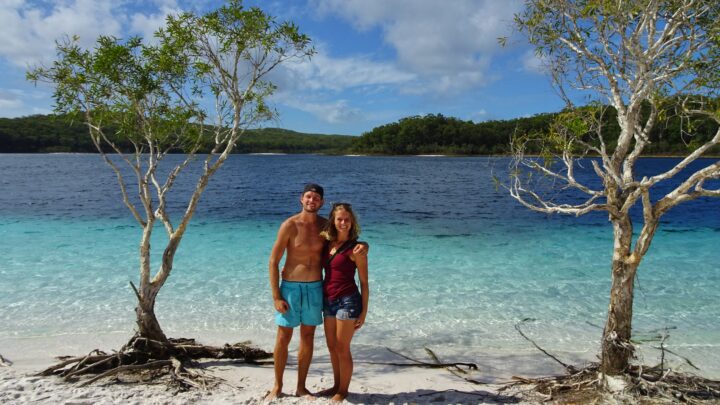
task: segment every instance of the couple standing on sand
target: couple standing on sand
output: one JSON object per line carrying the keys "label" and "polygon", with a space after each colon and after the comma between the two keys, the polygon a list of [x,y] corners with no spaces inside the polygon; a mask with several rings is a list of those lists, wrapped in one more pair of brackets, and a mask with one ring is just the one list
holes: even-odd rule
{"label": "couple standing on sand", "polygon": [[[298,354],[298,376],[296,396],[313,396],[306,388],[306,380],[313,353],[313,343],[316,326],[323,323],[334,376],[334,385],[317,395],[330,396],[333,401],[343,401],[347,395],[353,369],[350,342],[355,331],[363,325],[367,313],[369,294],[368,283],[367,244],[356,241],[360,231],[359,224],[350,204],[344,203],[333,203],[328,220],[319,216],[318,212],[324,203],[324,189],[313,183],[305,185],[300,201],[303,210],[282,223],[271,252],[269,263],[269,275],[278,328],[274,354],[275,385],[265,399],[274,399],[282,394],[283,376],[288,356],[288,348],[295,327],[300,326],[300,342]],[[279,267],[280,261],[285,253],[286,257],[281,275]],[[356,268],[360,282],[360,290],[355,283]],[[326,275],[323,280],[323,267]]]}

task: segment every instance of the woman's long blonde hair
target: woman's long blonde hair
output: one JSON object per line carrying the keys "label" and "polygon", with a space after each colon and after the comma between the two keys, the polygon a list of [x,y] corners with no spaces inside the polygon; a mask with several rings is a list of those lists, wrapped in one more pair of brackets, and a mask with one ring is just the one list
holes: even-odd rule
{"label": "woman's long blonde hair", "polygon": [[355,240],[358,238],[361,231],[357,218],[350,203],[334,203],[333,202],[328,220],[320,235],[329,241],[337,240],[338,233],[334,223],[337,211],[344,210],[350,214],[352,222],[352,226],[349,233],[349,240]]}

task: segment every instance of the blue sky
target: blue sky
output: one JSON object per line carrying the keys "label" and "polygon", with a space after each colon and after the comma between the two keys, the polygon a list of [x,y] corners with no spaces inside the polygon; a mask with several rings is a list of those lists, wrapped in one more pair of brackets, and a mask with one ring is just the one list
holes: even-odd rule
{"label": "blue sky", "polygon": [[[476,122],[520,117],[559,110],[563,106],[529,45],[512,27],[512,17],[522,6],[522,1],[510,0],[334,0],[261,1],[245,1],[245,6],[257,6],[281,20],[292,20],[312,39],[318,53],[309,61],[281,66],[272,76],[279,88],[271,101],[281,115],[279,121],[268,124],[302,132],[359,135],[375,127],[409,116],[436,113]],[[122,37],[133,35],[150,36],[163,22],[166,15],[183,10],[206,11],[221,5],[219,1],[145,0],[82,0],[44,1],[0,0],[0,117],[11,117],[50,113],[52,109],[52,88],[45,85],[35,86],[24,79],[28,66],[51,62],[54,55],[54,40],[65,35],[80,35],[82,45],[91,46],[100,33]],[[497,37],[510,37],[508,46],[500,47]]]}

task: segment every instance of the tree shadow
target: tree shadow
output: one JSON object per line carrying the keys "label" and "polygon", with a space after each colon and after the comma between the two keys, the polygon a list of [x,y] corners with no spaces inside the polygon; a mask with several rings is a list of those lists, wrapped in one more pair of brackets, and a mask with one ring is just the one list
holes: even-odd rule
{"label": "tree shadow", "polygon": [[[272,367],[273,363],[270,361],[247,361],[239,359],[203,359],[202,361],[198,361],[195,365],[200,368],[207,369],[211,369],[215,367],[231,367],[240,368],[244,367],[251,368],[263,368]],[[288,363],[288,365],[292,366],[296,365]]]}
{"label": "tree shadow", "polygon": [[379,404],[402,403],[425,404],[440,403],[445,404],[449,403],[458,404],[475,404],[479,403],[488,404],[516,404],[522,401],[521,397],[510,394],[504,394],[481,390],[472,391],[448,390],[437,390],[419,389],[414,391],[402,392],[390,394],[357,393],[351,392],[345,401],[349,403],[360,404]]}

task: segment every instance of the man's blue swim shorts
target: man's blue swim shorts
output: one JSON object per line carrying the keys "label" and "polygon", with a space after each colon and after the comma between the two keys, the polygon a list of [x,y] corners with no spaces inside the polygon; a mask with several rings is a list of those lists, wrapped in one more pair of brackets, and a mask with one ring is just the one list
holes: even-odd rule
{"label": "man's blue swim shorts", "polygon": [[288,303],[289,309],[284,313],[277,312],[275,321],[278,326],[294,328],[301,324],[311,326],[316,326],[323,323],[322,313],[323,301],[322,281],[308,282],[297,282],[282,280],[280,288],[282,298]]}

